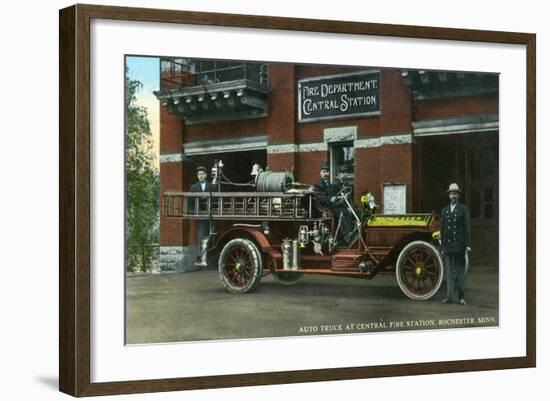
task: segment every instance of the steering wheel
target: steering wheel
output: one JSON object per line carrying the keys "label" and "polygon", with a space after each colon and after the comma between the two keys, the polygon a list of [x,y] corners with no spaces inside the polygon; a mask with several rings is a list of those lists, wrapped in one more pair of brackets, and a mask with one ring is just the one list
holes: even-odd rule
{"label": "steering wheel", "polygon": [[343,183],[343,187],[330,199],[333,199],[333,202],[343,203],[345,198],[346,200],[350,195],[352,191],[351,187],[344,184]]}
{"label": "steering wheel", "polygon": [[343,186],[338,192],[335,196],[335,197],[339,197],[341,196],[346,198],[349,197],[352,191],[352,189],[350,186],[343,184]]}

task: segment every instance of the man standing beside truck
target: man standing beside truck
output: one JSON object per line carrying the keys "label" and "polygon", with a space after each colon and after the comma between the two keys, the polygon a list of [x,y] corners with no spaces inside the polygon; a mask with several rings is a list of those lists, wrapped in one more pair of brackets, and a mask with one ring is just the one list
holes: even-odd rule
{"label": "man standing beside truck", "polygon": [[[216,186],[207,181],[207,169],[203,166],[199,166],[197,169],[197,176],[198,182],[191,185],[191,192],[205,193],[205,196],[199,200],[199,210],[196,212],[207,212],[207,205],[209,193],[217,190]],[[198,260],[200,260],[202,255],[205,251],[203,244],[203,240],[208,240],[210,233],[210,219],[203,218],[196,221],[197,227]]]}
{"label": "man standing beside truck", "polygon": [[458,291],[459,303],[466,306],[465,293],[465,278],[466,252],[471,252],[471,226],[470,213],[468,207],[459,201],[461,191],[459,187],[456,183],[451,183],[447,191],[450,200],[450,204],[443,208],[441,215],[441,229],[440,233],[445,266],[447,291],[446,297],[443,299],[443,303],[447,303],[451,302],[454,291],[454,283],[456,279],[458,283]]}

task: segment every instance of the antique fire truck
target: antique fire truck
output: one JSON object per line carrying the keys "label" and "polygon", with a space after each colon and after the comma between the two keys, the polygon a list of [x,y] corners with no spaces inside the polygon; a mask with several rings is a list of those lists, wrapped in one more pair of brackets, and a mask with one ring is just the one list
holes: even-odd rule
{"label": "antique fire truck", "polygon": [[334,201],[343,202],[355,223],[355,232],[350,241],[342,242],[339,233],[342,216],[335,213],[330,207],[323,205],[312,187],[295,183],[291,172],[258,171],[253,182],[246,184],[248,191],[226,192],[221,185],[223,176],[220,169],[216,177],[219,191],[210,193],[168,192],[164,193],[163,212],[165,217],[191,220],[207,219],[210,223],[210,236],[202,242],[202,265],[217,263],[220,278],[227,291],[234,293],[248,293],[257,289],[263,276],[271,274],[282,284],[293,284],[307,274],[322,274],[355,278],[371,279],[381,273],[395,273],[400,290],[413,300],[427,300],[436,294],[442,283],[444,275],[442,259],[436,243],[440,217],[433,214],[384,215],[375,213],[372,198],[361,208],[354,208],[349,199],[351,190],[344,186]]}

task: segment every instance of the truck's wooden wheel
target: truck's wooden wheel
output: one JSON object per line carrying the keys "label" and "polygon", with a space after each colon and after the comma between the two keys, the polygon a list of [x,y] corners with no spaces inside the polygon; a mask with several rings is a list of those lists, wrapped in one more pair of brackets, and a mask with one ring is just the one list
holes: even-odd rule
{"label": "truck's wooden wheel", "polygon": [[396,274],[398,285],[405,295],[414,300],[427,300],[437,293],[443,280],[444,274],[443,262],[440,254],[436,248],[428,242],[422,241],[413,241],[405,246],[399,255],[396,265]]}
{"label": "truck's wooden wheel", "polygon": [[237,238],[228,242],[221,251],[219,259],[219,272],[220,278],[226,289],[233,293],[245,293],[254,291],[258,286],[262,277],[263,265],[262,255],[255,243],[245,238]]}

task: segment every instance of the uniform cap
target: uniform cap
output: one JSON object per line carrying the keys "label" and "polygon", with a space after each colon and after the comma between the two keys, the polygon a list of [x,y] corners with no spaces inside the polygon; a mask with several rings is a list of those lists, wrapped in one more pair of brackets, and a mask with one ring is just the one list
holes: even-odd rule
{"label": "uniform cap", "polygon": [[458,192],[460,193],[461,191],[459,187],[456,183],[451,183],[453,184],[450,184],[448,189],[447,192],[447,193],[454,192]]}

